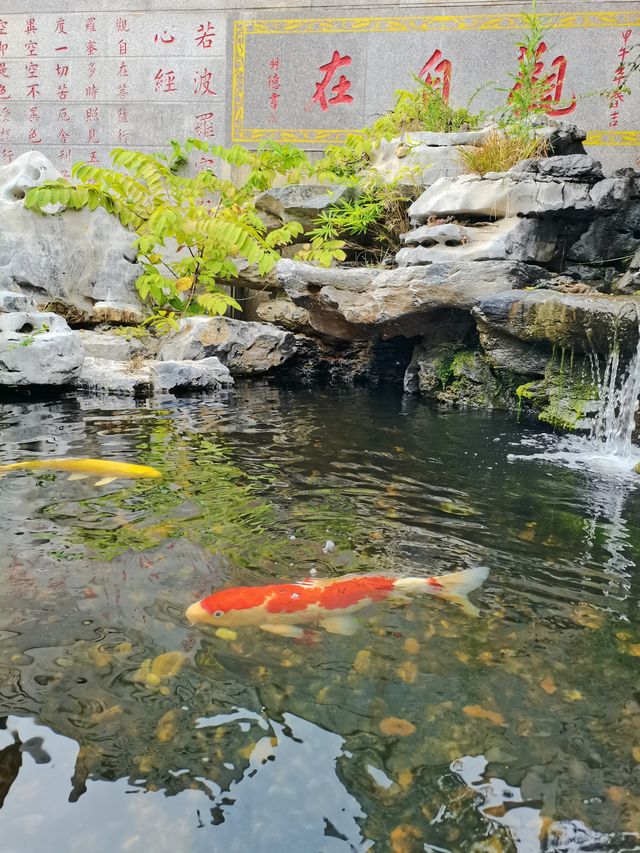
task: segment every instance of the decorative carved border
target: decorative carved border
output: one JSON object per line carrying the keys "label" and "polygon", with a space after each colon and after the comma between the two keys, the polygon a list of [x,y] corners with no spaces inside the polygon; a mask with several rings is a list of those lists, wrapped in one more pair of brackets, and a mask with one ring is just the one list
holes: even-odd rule
{"label": "decorative carved border", "polygon": [[[268,132],[270,138],[303,146],[307,144],[322,145],[343,143],[348,135],[358,131],[341,129],[251,128],[244,126],[245,110],[246,45],[248,35],[301,35],[334,33],[386,33],[467,30],[521,30],[525,22],[523,13],[506,13],[499,15],[470,15],[395,17],[240,20],[234,21],[232,83],[232,110],[231,131],[232,141],[255,144],[263,140]],[[640,27],[640,13],[603,11],[596,12],[548,13],[544,16],[551,29],[580,29],[632,27]],[[587,144],[610,146],[640,146],[640,131],[593,130],[588,133]]]}

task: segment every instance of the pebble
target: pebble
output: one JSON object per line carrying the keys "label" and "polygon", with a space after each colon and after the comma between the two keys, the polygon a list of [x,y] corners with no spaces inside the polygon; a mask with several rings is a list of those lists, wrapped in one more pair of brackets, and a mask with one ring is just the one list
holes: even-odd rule
{"label": "pebble", "polygon": [[331,540],[327,540],[323,548],[323,553],[328,553],[333,552],[336,548],[336,543]]}

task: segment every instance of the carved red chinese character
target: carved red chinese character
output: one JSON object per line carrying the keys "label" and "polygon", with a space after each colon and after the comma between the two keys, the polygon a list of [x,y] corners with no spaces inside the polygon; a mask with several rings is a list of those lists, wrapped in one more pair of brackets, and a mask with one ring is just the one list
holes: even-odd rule
{"label": "carved red chinese character", "polygon": [[334,94],[332,98],[327,99],[326,94],[326,90],[336,71],[341,67],[350,65],[352,61],[351,57],[347,55],[341,57],[338,51],[334,51],[332,58],[329,62],[324,65],[320,66],[319,70],[325,72],[322,80],[316,84],[316,90],[311,101],[319,104],[320,108],[325,112],[328,108],[329,104],[350,103],[353,101],[353,97],[347,93],[352,84],[344,75],[340,75],[338,82],[330,88]]}
{"label": "carved red chinese character", "polygon": [[97,135],[97,129],[94,127],[89,127],[87,135],[87,144],[100,144],[100,140]]}
{"label": "carved red chinese character", "polygon": [[40,96],[39,83],[32,83],[27,88],[27,93],[26,97],[34,99]]}
{"label": "carved red chinese character", "polygon": [[68,98],[69,92],[68,88],[65,83],[57,87],[56,93],[59,100],[65,100]]}
{"label": "carved red chinese character", "polygon": [[9,129],[7,128],[0,128],[0,141],[5,142],[10,142],[11,140],[11,134]]}
{"label": "carved red chinese character", "polygon": [[69,73],[69,65],[63,65],[57,64],[55,69],[57,77],[67,77]]}
{"label": "carved red chinese character", "polygon": [[25,43],[25,48],[28,57],[37,56],[38,48],[38,43],[34,41],[30,41]]}
{"label": "carved red chinese character", "polygon": [[194,77],[194,95],[215,95],[216,93],[212,88],[212,72],[205,68],[202,72],[197,71]]}
{"label": "carved red chinese character", "polygon": [[127,19],[121,17],[117,17],[115,21],[115,28],[116,32],[124,33],[125,32],[129,32],[129,28]]}
{"label": "carved red chinese character", "polygon": [[85,25],[85,31],[87,32],[96,33],[96,18],[93,16],[86,18]]}
{"label": "carved red chinese character", "polygon": [[59,109],[58,114],[58,120],[61,121],[70,121],[70,115],[66,107],[63,107]]}
{"label": "carved red chinese character", "polygon": [[10,76],[8,72],[7,67],[5,62],[0,62],[0,77],[7,78]]}
{"label": "carved red chinese character", "polygon": [[128,87],[126,83],[123,83],[118,86],[118,96],[119,100],[127,100],[129,95],[128,91]]}
{"label": "carved red chinese character", "polygon": [[209,21],[205,24],[199,24],[195,40],[196,46],[200,47],[204,49],[208,49],[212,47],[215,36],[215,26]]}
{"label": "carved red chinese character", "polygon": [[[545,111],[548,116],[561,116],[566,115],[574,111],[577,105],[575,95],[573,95],[569,103],[562,107],[562,92],[566,75],[567,63],[566,57],[562,55],[557,56],[551,63],[552,72],[544,77],[542,77],[544,70],[544,61],[543,56],[547,49],[546,44],[542,41],[535,52],[535,63],[532,78],[533,83],[540,83],[542,91],[539,107],[548,106]],[[520,61],[526,57],[526,49],[521,46],[519,55]],[[517,81],[512,91],[521,89],[522,83]]]}
{"label": "carved red chinese character", "polygon": [[65,18],[58,18],[56,22],[55,29],[55,34],[63,34],[68,35],[65,29]]}
{"label": "carved red chinese character", "polygon": [[118,122],[123,123],[128,123],[129,119],[128,112],[128,108],[125,106],[117,106],[117,118]]}
{"label": "carved red chinese character", "polygon": [[98,49],[95,40],[88,40],[86,43],[86,53],[90,56],[95,55]]}
{"label": "carved red chinese character", "polygon": [[98,107],[91,107],[85,109],[85,122],[94,122],[99,120]]}
{"label": "carved red chinese character", "polygon": [[70,133],[63,128],[61,128],[57,136],[57,137],[60,141],[62,144],[66,144],[70,137]]}
{"label": "carved red chinese character", "polygon": [[5,35],[5,37],[8,33],[8,21],[6,20],[0,20],[0,35]]}
{"label": "carved red chinese character", "polygon": [[31,34],[37,32],[37,28],[35,18],[27,18],[25,25],[25,34]]}
{"label": "carved red chinese character", "polygon": [[13,149],[3,148],[0,156],[5,163],[10,163],[13,159]]}
{"label": "carved red chinese character", "polygon": [[97,96],[98,90],[97,88],[93,83],[85,88],[85,95],[87,98],[95,100]]}
{"label": "carved red chinese character", "polygon": [[128,130],[121,128],[119,128],[118,133],[118,142],[122,144],[128,144]]}
{"label": "carved red chinese character", "polygon": [[439,91],[444,102],[448,103],[449,99],[452,71],[452,65],[451,61],[442,58],[443,54],[439,49],[436,49],[427,61],[419,73],[419,78],[423,80],[425,84]]}
{"label": "carved red chinese character", "polygon": [[129,76],[128,67],[127,65],[124,61],[120,63],[117,74],[118,77],[127,77]]}
{"label": "carved red chinese character", "polygon": [[12,112],[10,107],[5,106],[0,109],[0,122],[7,122],[10,120]]}
{"label": "carved red chinese character", "polygon": [[30,144],[40,144],[42,141],[39,136],[38,131],[34,128],[30,128],[28,135],[28,139]]}
{"label": "carved red chinese character", "polygon": [[8,48],[8,44],[0,41],[0,56],[4,56],[5,55]]}
{"label": "carved red chinese character", "polygon": [[27,79],[37,79],[39,75],[38,73],[39,65],[38,63],[30,62],[25,66]]}
{"label": "carved red chinese character", "polygon": [[97,65],[95,61],[90,61],[88,64],[88,78],[92,78],[96,75],[97,71]]}
{"label": "carved red chinese character", "polygon": [[6,85],[2,83],[0,83],[0,100],[9,100],[11,96],[10,95],[7,90]]}
{"label": "carved red chinese character", "polygon": [[164,71],[163,69],[159,69],[154,78],[155,84],[155,92],[175,92],[177,91],[175,83],[175,72],[171,70]]}
{"label": "carved red chinese character", "polygon": [[39,111],[38,106],[29,106],[28,118],[30,122],[39,122],[41,118]]}
{"label": "carved red chinese character", "polygon": [[127,42],[121,39],[118,43],[118,51],[120,56],[124,56],[127,55]]}
{"label": "carved red chinese character", "polygon": [[156,33],[153,40],[156,44],[160,42],[164,45],[169,44],[175,42],[175,36],[166,29],[160,34]]}
{"label": "carved red chinese character", "polygon": [[96,164],[100,162],[98,156],[98,154],[96,150],[92,150],[89,157],[88,162],[91,163]]}
{"label": "carved red chinese character", "polygon": [[207,112],[195,116],[194,135],[205,139],[214,137],[213,123],[212,120],[214,116],[214,112]]}

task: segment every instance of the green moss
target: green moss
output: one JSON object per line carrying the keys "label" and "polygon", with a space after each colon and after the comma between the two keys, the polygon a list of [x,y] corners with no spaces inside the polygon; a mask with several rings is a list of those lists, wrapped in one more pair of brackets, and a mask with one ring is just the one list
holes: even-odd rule
{"label": "green moss", "polygon": [[135,339],[147,339],[150,335],[149,329],[147,327],[139,326],[119,326],[111,329],[109,333],[121,336],[128,340]]}

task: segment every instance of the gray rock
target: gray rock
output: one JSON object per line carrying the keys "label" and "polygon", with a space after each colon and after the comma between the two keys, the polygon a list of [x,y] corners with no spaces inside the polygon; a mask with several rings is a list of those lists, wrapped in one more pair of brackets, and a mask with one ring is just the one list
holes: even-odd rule
{"label": "gray rock", "polygon": [[228,369],[215,356],[194,361],[163,361],[151,363],[151,371],[152,383],[155,391],[167,391],[203,389],[218,389],[233,386],[233,379]]}
{"label": "gray rock", "polygon": [[615,289],[616,293],[626,293],[628,294],[640,292],[640,248],[633,257],[627,271],[620,279],[617,283]]}
{"label": "gray rock", "polygon": [[269,324],[235,320],[224,317],[194,317],[180,320],[180,330],[167,336],[158,353],[159,360],[195,360],[216,356],[226,365],[234,376],[262,374],[280,366],[295,353],[295,339],[292,334]]}
{"label": "gray rock", "polygon": [[293,332],[309,332],[312,328],[308,313],[305,309],[295,305],[291,300],[284,298],[278,298],[263,302],[256,308],[256,314],[261,321],[272,324]]}
{"label": "gray rock", "polygon": [[485,222],[472,226],[462,226],[452,223],[430,226],[425,225],[403,236],[405,242],[418,241],[423,244],[415,248],[403,248],[395,255],[398,266],[420,265],[435,263],[511,259],[531,263],[547,264],[556,256],[561,245],[563,229],[550,219],[509,217],[493,222]]}
{"label": "gray rock", "polygon": [[282,223],[293,221],[301,222],[306,232],[316,227],[315,220],[322,211],[342,200],[353,199],[354,191],[353,187],[339,184],[331,185],[306,185],[302,184],[269,189],[256,197],[255,202],[257,208],[278,217]]}
{"label": "gray rock", "polygon": [[607,178],[595,184],[590,193],[590,196],[595,209],[600,212],[614,212],[620,209],[631,198],[632,181],[627,178]]}
{"label": "gray rock", "polygon": [[513,176],[507,175],[495,180],[487,180],[475,175],[466,175],[455,178],[441,178],[425,191],[409,208],[409,215],[418,223],[426,222],[431,216],[482,216],[494,218],[502,218],[511,216],[550,213],[558,211],[591,211],[594,206],[589,194],[590,185],[582,182],[540,181],[528,177],[518,180]]}
{"label": "gray rock", "polygon": [[596,217],[579,239],[570,246],[567,252],[567,260],[585,264],[597,263],[599,267],[607,260],[618,262],[625,257],[631,257],[640,247],[640,199],[631,201],[626,205],[610,215],[601,215]]}
{"label": "gray rock", "polygon": [[146,346],[139,338],[110,333],[91,330],[78,330],[86,356],[98,359],[106,359],[118,362],[127,362],[138,356],[146,356],[151,342],[151,336]]}
{"label": "gray rock", "polygon": [[622,297],[613,297],[601,295],[576,295],[547,290],[530,291],[514,290],[480,299],[473,312],[481,327],[502,333],[526,342],[542,342],[580,352],[610,353],[615,341],[619,344],[621,351],[628,353],[635,352],[638,342],[638,312],[640,308],[640,300]]}
{"label": "gray rock", "polygon": [[444,263],[388,270],[368,269],[322,269],[294,261],[284,260],[278,263],[278,276],[281,284],[294,302],[308,310],[312,325],[317,331],[336,337],[351,340],[381,337],[385,339],[398,335],[409,337],[423,333],[426,319],[432,314],[443,309],[470,310],[477,300],[510,288],[537,283],[547,275],[541,268],[510,261],[479,261],[471,263]]}
{"label": "gray rock", "polygon": [[37,311],[37,306],[35,300],[19,292],[12,290],[0,291],[0,313],[18,311]]}
{"label": "gray rock", "polygon": [[64,319],[53,313],[19,312],[0,314],[0,386],[55,386],[72,384],[79,374],[85,354],[79,336],[69,328]]}
{"label": "gray rock", "polygon": [[593,183],[602,180],[604,176],[601,163],[588,155],[574,154],[544,158],[535,161],[535,172],[540,175],[559,178],[566,180],[575,180]]}
{"label": "gray rock", "polygon": [[61,177],[50,162],[38,152],[27,152],[0,170],[0,209],[2,225],[0,231],[0,289],[10,289],[16,285],[41,306],[53,305],[69,317],[80,322],[122,321],[122,317],[143,318],[143,310],[133,283],[142,271],[135,261],[135,253],[132,247],[133,235],[102,209],[73,211],[69,210],[55,215],[42,215],[25,209],[22,200],[27,190],[44,180]]}
{"label": "gray rock", "polygon": [[149,362],[123,362],[100,358],[86,357],[84,361],[81,372],[76,383],[77,389],[93,393],[126,396],[146,397],[150,395],[152,388],[151,368]]}
{"label": "gray rock", "polygon": [[485,324],[477,317],[477,325],[481,347],[490,366],[496,371],[508,371],[516,374],[530,376],[543,376],[551,354],[551,349],[547,344],[535,341],[525,342],[491,328]]}

